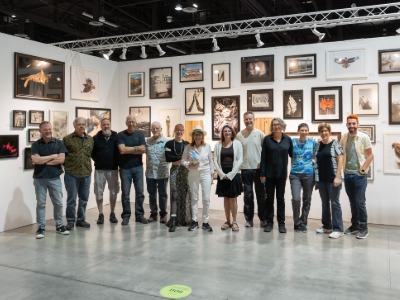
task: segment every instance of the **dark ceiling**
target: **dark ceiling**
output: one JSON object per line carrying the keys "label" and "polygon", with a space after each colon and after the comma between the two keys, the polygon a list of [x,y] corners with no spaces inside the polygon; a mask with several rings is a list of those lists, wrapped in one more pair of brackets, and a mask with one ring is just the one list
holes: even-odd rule
{"label": "dark ceiling", "polygon": [[[395,1],[363,0],[260,0],[146,0],[94,0],[90,1],[72,0],[0,0],[0,32],[13,35],[18,34],[25,34],[29,39],[44,43],[54,43],[58,42],[128,34],[183,27],[258,18],[330,10],[350,7],[353,2],[359,7],[363,6],[390,3]],[[320,28],[319,31],[326,33],[325,42],[395,35],[400,22],[385,22],[340,26],[329,28]],[[265,43],[265,47],[272,47],[316,43],[319,39],[308,29],[284,32],[265,33],[260,36]],[[253,35],[248,35],[235,38],[228,38],[218,39],[218,44],[222,51],[228,51],[255,48],[256,42]],[[210,53],[212,46],[211,39],[175,43],[171,45],[187,54]],[[89,24],[91,19],[83,15],[83,11],[95,17],[104,17],[106,21],[117,24],[117,28],[107,25],[96,27]],[[130,47],[126,55],[128,60],[140,59],[140,47]],[[192,7],[193,2],[197,4],[199,9],[195,12],[176,11],[174,8],[178,2],[185,8]],[[148,47],[147,52],[148,58],[159,57],[157,49],[153,47]],[[166,56],[184,55],[176,50],[163,48],[167,52]],[[119,55],[116,51],[111,60],[119,60]],[[171,16],[173,21],[167,22],[167,16]],[[99,55],[96,51],[93,55]]]}

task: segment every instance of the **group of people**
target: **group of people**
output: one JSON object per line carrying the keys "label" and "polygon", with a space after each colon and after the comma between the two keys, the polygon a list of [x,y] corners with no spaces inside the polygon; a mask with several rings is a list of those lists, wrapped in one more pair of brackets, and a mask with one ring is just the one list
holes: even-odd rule
{"label": "group of people", "polygon": [[[74,227],[90,228],[85,216],[91,180],[92,160],[94,161],[94,191],[99,212],[97,224],[104,224],[103,200],[104,188],[108,185],[110,201],[110,223],[119,223],[114,211],[121,180],[122,226],[128,225],[131,217],[130,191],[133,183],[135,191],[135,221],[143,224],[158,221],[167,225],[170,232],[175,232],[178,226],[188,226],[189,232],[199,228],[198,203],[200,195],[202,199],[201,229],[209,232],[213,231],[209,221],[209,213],[211,189],[215,172],[217,179],[215,194],[224,199],[225,221],[221,226],[222,230],[240,231],[237,221],[237,197],[244,193],[244,204],[245,228],[253,227],[255,197],[257,201],[260,226],[266,232],[272,232],[274,224],[274,199],[276,194],[276,216],[279,233],[286,233],[285,218],[285,190],[288,173],[289,156],[291,163],[289,178],[291,187],[294,228],[295,232],[306,232],[314,185],[319,191],[322,204],[322,227],[317,229],[316,233],[328,233],[330,238],[338,238],[346,234],[357,234],[357,238],[366,238],[368,234],[366,202],[367,172],[373,158],[371,142],[367,135],[357,130],[359,122],[356,115],[348,115],[346,124],[348,131],[339,142],[331,138],[331,127],[327,122],[318,125],[319,141],[308,138],[309,128],[305,122],[298,126],[299,138],[292,138],[285,134],[286,124],[281,118],[273,118],[270,126],[271,134],[265,136],[262,131],[254,127],[255,117],[253,112],[246,112],[243,116],[245,128],[237,133],[229,124],[222,127],[220,140],[216,143],[213,153],[210,145],[205,142],[206,132],[198,125],[190,133],[191,141],[184,141],[184,126],[178,123],[174,128],[174,139],[168,140],[163,136],[160,122],[151,123],[151,137],[146,140],[142,132],[138,130],[135,116],[129,115],[126,119],[126,129],[118,133],[111,130],[110,119],[101,119],[101,130],[93,138],[86,133],[86,120],[78,116],[73,123],[75,130],[61,141],[53,138],[51,124],[45,121],[40,124],[41,139],[32,144],[32,161],[34,165],[34,183],[37,201],[37,227],[36,238],[43,238],[45,233],[45,207],[47,190],[54,205],[54,216],[57,232],[67,236]],[[342,170],[344,175],[345,190],[349,198],[352,216],[350,228],[344,230],[339,196],[342,185]],[[62,164],[65,171],[64,182],[67,193],[66,225],[63,224],[62,188],[60,176],[63,172]],[[144,177],[145,177],[150,206],[150,216],[146,218],[143,206],[144,198]],[[170,189],[170,217],[168,221],[167,203],[168,199],[167,191],[168,181]],[[146,169],[144,173],[142,154],[146,154]]]}

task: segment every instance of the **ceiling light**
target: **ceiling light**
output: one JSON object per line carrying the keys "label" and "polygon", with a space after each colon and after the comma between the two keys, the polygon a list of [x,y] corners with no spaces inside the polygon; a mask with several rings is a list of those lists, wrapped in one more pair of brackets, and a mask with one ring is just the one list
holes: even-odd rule
{"label": "ceiling light", "polygon": [[158,44],[156,45],[158,46],[156,46],[159,52],[159,56],[162,56],[166,54],[166,52],[162,50],[161,46]]}
{"label": "ceiling light", "polygon": [[399,27],[396,31],[397,34],[400,34],[400,29]]}
{"label": "ceiling light", "polygon": [[126,57],[127,47],[124,47],[122,51],[122,55],[121,53],[120,58],[122,60],[126,60]]}
{"label": "ceiling light", "polygon": [[111,48],[108,52],[103,54],[103,57],[108,60],[109,60],[111,55],[112,55],[114,51],[113,51]]}
{"label": "ceiling light", "polygon": [[323,33],[319,32],[316,28],[316,24],[313,29],[311,29],[313,33],[317,36],[320,41],[325,37],[325,33]]}
{"label": "ceiling light", "polygon": [[215,37],[214,36],[212,40],[213,44],[212,51],[213,51],[215,52],[220,50],[220,48],[217,43],[217,41]]}
{"label": "ceiling light", "polygon": [[[120,27],[118,25],[113,23],[106,20],[104,16],[100,16],[98,20],[93,20],[89,22],[90,25],[95,26],[103,26],[101,25],[105,24],[112,27],[116,28]],[[91,19],[93,19],[93,15],[90,14],[86,12],[82,12],[82,15]]]}
{"label": "ceiling light", "polygon": [[257,43],[257,47],[261,47],[265,44],[261,41],[260,37],[260,33],[258,32],[255,36]]}
{"label": "ceiling light", "polygon": [[175,7],[175,10],[180,11],[182,10],[182,6],[178,3]]}
{"label": "ceiling light", "polygon": [[194,6],[192,7],[198,8],[198,5],[195,3],[191,4]]}
{"label": "ceiling light", "polygon": [[144,59],[147,58],[146,49],[145,51],[145,46],[143,45],[142,44],[141,49],[142,53],[141,53],[140,57]]}
{"label": "ceiling light", "polygon": [[169,15],[166,17],[167,23],[172,23],[173,21],[173,17]]}

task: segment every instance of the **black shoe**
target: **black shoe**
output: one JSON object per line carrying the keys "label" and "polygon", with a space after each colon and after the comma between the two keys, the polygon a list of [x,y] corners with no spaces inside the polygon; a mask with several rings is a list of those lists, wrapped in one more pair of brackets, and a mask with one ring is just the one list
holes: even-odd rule
{"label": "black shoe", "polygon": [[155,214],[150,214],[149,218],[147,219],[148,223],[157,221],[157,214],[153,215]]}
{"label": "black shoe", "polygon": [[280,224],[279,227],[279,232],[282,233],[286,233],[287,232],[286,228],[284,224]]}
{"label": "black shoe", "polygon": [[368,229],[359,229],[361,230],[357,233],[356,238],[359,239],[363,239],[367,238],[369,234]]}
{"label": "black shoe", "polygon": [[66,226],[66,230],[70,231],[73,230],[75,224],[71,222],[72,223],[68,223]]}
{"label": "black shoe", "polygon": [[147,224],[148,222],[148,221],[144,216],[140,216],[136,218],[135,222],[138,222],[143,224]]}
{"label": "black shoe", "polygon": [[62,235],[69,235],[70,233],[63,224],[62,226],[56,228],[57,233],[61,234]]}
{"label": "black shoe", "polygon": [[196,229],[197,227],[198,229],[198,222],[196,221],[192,221],[188,229],[188,231],[195,231]]}
{"label": "black shoe", "polygon": [[348,235],[351,234],[357,234],[360,230],[358,226],[353,226],[353,225],[351,226],[344,231],[344,234]]}
{"label": "black shoe", "polygon": [[301,230],[301,224],[297,225],[294,225],[294,231],[296,232],[300,232]]}
{"label": "black shoe", "polygon": [[265,232],[271,232],[273,228],[273,224],[269,223],[265,226],[264,231]]}
{"label": "black shoe", "polygon": [[171,219],[169,221],[169,232],[175,232],[176,228],[176,217],[171,217]]}
{"label": "black shoe", "polygon": [[160,218],[160,222],[161,224],[165,224],[167,221],[167,216],[166,215],[161,217]]}
{"label": "black shoe", "polygon": [[110,215],[109,221],[112,223],[118,223],[118,219],[116,218],[115,213],[112,212]]}
{"label": "black shoe", "polygon": [[212,227],[208,224],[210,223],[203,223],[202,225],[202,229],[206,231],[211,232],[213,231]]}
{"label": "black shoe", "polygon": [[121,223],[122,226],[125,226],[129,224],[129,218],[124,218]]}
{"label": "black shoe", "polygon": [[307,226],[303,224],[301,224],[301,229],[300,227],[301,232],[306,233],[307,231]]}
{"label": "black shoe", "polygon": [[104,224],[104,214],[102,213],[100,213],[97,221],[97,224]]}
{"label": "black shoe", "polygon": [[38,228],[37,232],[36,230],[36,239],[40,239],[44,238],[45,233],[45,229],[41,228]]}
{"label": "black shoe", "polygon": [[77,227],[88,228],[90,228],[90,224],[87,222],[83,220],[79,221],[77,221],[76,224]]}

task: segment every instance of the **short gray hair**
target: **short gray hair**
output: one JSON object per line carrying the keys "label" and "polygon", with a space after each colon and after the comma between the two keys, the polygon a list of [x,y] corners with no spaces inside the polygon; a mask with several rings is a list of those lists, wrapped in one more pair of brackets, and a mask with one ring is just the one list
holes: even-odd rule
{"label": "short gray hair", "polygon": [[273,123],[276,122],[278,122],[282,127],[284,132],[286,129],[287,124],[283,121],[283,119],[276,117],[277,118],[273,118],[270,125],[270,131],[273,132]]}
{"label": "short gray hair", "polygon": [[75,118],[73,122],[73,126],[75,127],[79,120],[84,120],[86,125],[86,118],[79,116]]}

